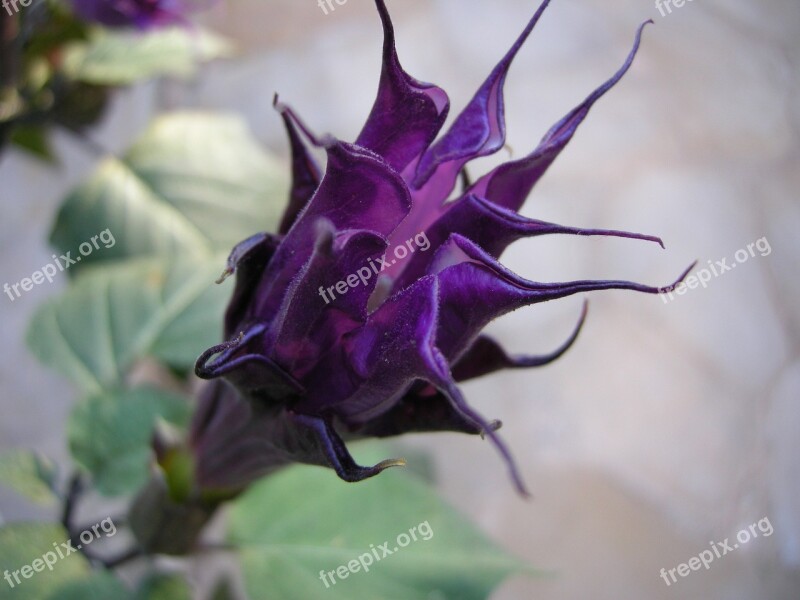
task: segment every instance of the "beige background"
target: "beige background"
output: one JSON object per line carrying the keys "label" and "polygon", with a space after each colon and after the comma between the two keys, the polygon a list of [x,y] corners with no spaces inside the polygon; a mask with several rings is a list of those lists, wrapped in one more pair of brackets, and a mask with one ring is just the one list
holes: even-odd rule
{"label": "beige background", "polygon": [[[800,333],[798,266],[800,112],[798,81],[800,6],[796,0],[696,0],[662,18],[649,0],[556,0],[514,65],[507,83],[508,140],[517,157],[531,149],[548,127],[614,71],[625,57],[638,22],[653,17],[637,62],[628,77],[600,103],[522,211],[529,216],[571,225],[629,229],[663,236],[668,249],[626,240],[566,238],[521,241],[506,254],[505,264],[530,279],[625,278],[665,285],[693,260],[720,260],[766,235],[773,250],[670,302],[623,291],[592,295],[589,321],[577,346],[557,364],[542,370],[508,373],[463,386],[470,401],[490,418],[499,418],[535,499],[526,503],[515,496],[497,455],[486,442],[456,435],[417,436],[405,443],[434,451],[442,493],[496,539],[537,566],[556,570],[555,579],[509,581],[494,595],[495,600],[618,599],[790,600],[800,597]],[[189,107],[231,110],[245,116],[260,139],[280,153],[286,153],[280,122],[270,107],[273,91],[292,103],[314,128],[352,140],[372,104],[379,69],[380,29],[371,1],[349,0],[326,17],[312,0],[229,0],[206,20],[238,41],[242,55],[233,62],[209,66],[196,81],[145,85],[121,94],[96,137],[111,149],[123,149],[152,115],[163,109]],[[509,46],[537,5],[531,0],[395,0],[389,4],[396,22],[401,60],[412,75],[444,86],[458,111]],[[16,302],[0,301],[3,342],[0,352],[0,445],[33,447],[63,455],[62,422],[72,399],[64,381],[37,365],[20,343],[25,324],[34,307],[60,287],[41,285]],[[18,154],[0,162],[0,199],[3,209],[0,270],[3,280],[16,281],[48,261],[50,252],[42,243],[59,198],[91,169],[94,158],[66,136],[58,136],[61,170],[48,169]],[[581,307],[579,298],[521,310],[492,325],[491,331],[515,352],[548,351],[568,335]],[[668,588],[658,574],[766,516],[775,530]],[[32,514],[0,491],[0,509],[14,517]],[[486,159],[473,170],[480,173],[495,163]]]}

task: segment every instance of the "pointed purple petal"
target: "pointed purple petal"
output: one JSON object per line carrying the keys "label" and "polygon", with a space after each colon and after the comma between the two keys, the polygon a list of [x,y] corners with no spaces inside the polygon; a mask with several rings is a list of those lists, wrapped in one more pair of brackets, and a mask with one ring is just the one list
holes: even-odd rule
{"label": "pointed purple petal", "polygon": [[236,338],[210,348],[201,354],[195,365],[195,374],[202,379],[214,379],[223,377],[243,394],[255,398],[265,398],[272,402],[290,402],[305,391],[302,386],[294,377],[266,355],[264,348],[266,325],[259,323],[243,328]]}
{"label": "pointed purple petal", "polygon": [[475,158],[493,153],[505,144],[505,133],[503,88],[508,71],[515,57],[549,4],[549,0],[545,0],[536,12],[512,47],[492,72],[468,105],[457,118],[447,133],[424,154],[418,166],[413,185],[417,190],[431,180],[432,176],[436,173],[435,183],[442,193],[441,198],[444,199],[452,189],[459,171],[465,163]]}
{"label": "pointed purple petal", "polygon": [[[451,359],[460,356],[489,322],[511,311],[528,305],[560,298],[582,292],[613,289],[626,289],[652,294],[659,294],[663,288],[649,286],[629,281],[605,280],[584,280],[560,283],[540,283],[523,279],[501,265],[491,256],[472,242],[455,233],[448,244],[454,246],[461,254],[453,265],[452,249],[446,246],[440,249],[432,267],[441,283],[439,325],[436,345]],[[677,281],[682,280],[695,265],[691,265]]]}
{"label": "pointed purple petal", "polygon": [[351,456],[344,442],[335,430],[329,420],[318,417],[313,417],[294,413],[293,420],[297,423],[308,428],[315,436],[321,449],[331,466],[342,480],[349,482],[357,482],[374,476],[388,468],[398,466],[403,466],[407,463],[402,459],[391,459],[385,460],[371,467],[359,466]]}
{"label": "pointed purple petal", "polygon": [[383,64],[377,97],[370,115],[363,129],[355,143],[379,154],[399,173],[426,149],[436,136],[443,125],[449,109],[449,103],[446,93],[438,87],[417,81],[402,69],[396,52],[394,31],[389,14],[383,0],[375,0],[383,24],[384,32]]}
{"label": "pointed purple petal", "polygon": [[[427,381],[445,396],[462,423],[471,423],[475,429],[487,434],[506,461],[515,484],[521,493],[525,494],[524,486],[508,449],[494,431],[495,426],[468,406],[451,375],[446,359],[436,346],[435,334],[438,320],[439,285],[436,277],[425,277],[410,287],[392,297],[372,314],[362,330],[353,336],[348,345],[351,350],[346,362],[351,370],[350,380],[359,377],[363,379],[345,399],[332,397],[329,387],[323,397],[314,397],[314,390],[321,391],[318,386],[308,385],[311,394],[297,403],[297,411],[303,413],[334,414],[350,427],[356,429],[392,409],[416,381]],[[328,372],[330,383],[330,366]]]}
{"label": "pointed purple petal", "polygon": [[[294,123],[288,114],[282,110],[281,114],[290,144],[292,160],[292,180],[288,205],[282,218],[279,228],[279,233],[284,234],[289,230],[299,214],[309,201],[318,187],[322,176],[320,168],[304,142],[300,136]],[[274,104],[278,105],[278,98],[276,94]]]}
{"label": "pointed purple petal", "polygon": [[[447,209],[428,229],[426,233],[432,247],[437,248],[442,246],[452,233],[457,233],[471,240],[497,259],[511,243],[523,238],[552,234],[564,234],[584,236],[609,236],[650,241],[658,243],[663,247],[663,242],[659,237],[615,230],[575,228],[527,218],[487,200],[471,194],[450,204]],[[428,272],[427,267],[433,259],[434,254],[430,252],[419,252],[414,254],[402,265],[403,269],[395,284],[395,289],[400,289]]]}
{"label": "pointed purple petal", "polygon": [[519,210],[532,189],[572,138],[579,126],[587,116],[594,103],[619,82],[631,66],[639,48],[643,27],[653,21],[647,21],[640,26],[636,35],[634,45],[623,65],[614,76],[598,88],[550,129],[533,152],[525,158],[503,164],[477,181],[470,191],[512,210]]}

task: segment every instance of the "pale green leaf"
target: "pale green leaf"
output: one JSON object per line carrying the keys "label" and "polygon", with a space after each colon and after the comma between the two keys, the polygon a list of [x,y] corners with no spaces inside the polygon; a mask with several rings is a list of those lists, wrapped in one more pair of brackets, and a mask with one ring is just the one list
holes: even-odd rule
{"label": "pale green leaf", "polygon": [[73,79],[99,85],[126,85],[145,79],[165,75],[180,77],[187,77],[193,74],[201,63],[216,58],[229,56],[233,53],[229,43],[217,35],[198,28],[172,27],[143,32],[131,30],[117,31],[102,29],[95,30],[89,41],[70,44],[65,52],[64,63],[65,72]]}
{"label": "pale green leaf", "polygon": [[94,394],[106,389],[122,386],[127,372],[136,361],[145,357],[153,357],[177,368],[190,368],[205,349],[219,341],[224,308],[230,293],[229,287],[214,285],[224,259],[218,258],[201,263],[189,260],[142,260],[94,268],[80,275],[63,295],[46,303],[34,314],[26,339],[32,351],[43,363],[56,369],[79,385],[86,392]]}
{"label": "pale green leaf", "polygon": [[152,388],[140,388],[132,390],[108,392],[85,399],[74,408],[68,423],[68,436],[71,453],[76,462],[91,473],[95,487],[102,494],[112,496],[133,492],[144,484],[148,478],[151,458],[151,442],[156,421],[160,418],[179,426],[185,425],[188,421],[190,410],[187,400],[174,394]]}
{"label": "pale green leaf", "polygon": [[283,165],[264,152],[239,118],[203,113],[176,113],[158,118],[123,157],[105,159],[90,179],[71,193],[62,206],[51,235],[51,242],[62,252],[71,251],[73,258],[78,257],[80,245],[108,230],[103,239],[96,240],[97,249],[84,246],[86,255],[68,271],[72,273],[92,262],[151,255],[173,255],[209,256],[215,252],[227,254],[236,243],[260,231],[275,230],[288,193],[287,172]]}

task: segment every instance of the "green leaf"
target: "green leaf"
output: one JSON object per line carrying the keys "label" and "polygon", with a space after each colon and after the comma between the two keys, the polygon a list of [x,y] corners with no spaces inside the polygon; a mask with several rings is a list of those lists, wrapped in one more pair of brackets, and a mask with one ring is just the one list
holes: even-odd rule
{"label": "green leaf", "polygon": [[57,590],[47,600],[128,600],[132,598],[130,593],[121,582],[121,581],[109,573],[100,572],[86,579],[69,583]]}
{"label": "green leaf", "polygon": [[184,425],[188,422],[190,410],[187,400],[183,397],[152,388],[139,388],[133,390],[110,392],[88,398],[76,405],[69,419],[68,434],[70,449],[76,462],[91,473],[97,490],[104,495],[113,496],[133,492],[147,481],[151,456],[151,441],[156,421],[160,418],[177,425]]}
{"label": "green leaf", "polygon": [[81,267],[91,262],[147,255],[177,255],[208,256],[214,252],[228,253],[235,244],[259,231],[275,229],[288,194],[288,184],[284,166],[264,152],[239,118],[199,113],[177,113],[158,118],[121,159],[107,158],[87,182],[76,189],[63,203],[50,240],[59,250],[77,253],[80,245],[108,228],[115,241],[111,248],[104,245],[82,258]]}
{"label": "green leaf", "polygon": [[[519,561],[500,550],[471,524],[436,496],[432,489],[410,476],[396,470],[357,484],[342,483],[331,471],[298,465],[267,478],[253,487],[234,503],[230,515],[230,541],[238,546],[247,589],[252,598],[328,598],[332,600],[372,599],[395,600],[482,600],[509,574],[531,570]],[[354,560],[359,568],[334,584],[328,575],[327,585],[321,580],[320,571],[334,571]],[[363,555],[364,562],[373,561],[366,573],[358,560]],[[380,546],[387,542],[391,556],[384,556]],[[412,527],[417,540],[409,535]]]}
{"label": "green leaf", "polygon": [[103,390],[122,386],[127,370],[138,360],[150,356],[179,369],[191,368],[200,353],[220,340],[222,315],[230,292],[230,287],[213,285],[224,259],[218,257],[206,262],[167,259],[134,261],[91,269],[76,278],[73,285],[61,296],[46,303],[35,313],[27,334],[27,341],[34,354],[46,365],[52,367],[71,379],[87,393],[96,394]]}
{"label": "green leaf", "polygon": [[[4,575],[7,570],[14,588],[7,581],[0,581],[0,600],[49,600],[52,592],[64,586],[87,578],[90,572],[88,563],[83,556],[74,552],[60,559],[56,550],[69,539],[69,535],[60,525],[36,523],[16,523],[0,528],[0,572]],[[52,564],[52,570],[48,569],[41,559],[47,553],[51,553],[44,558]],[[40,561],[35,566],[40,568],[39,573],[33,570],[33,561]],[[22,571],[26,565],[29,569],[24,569],[29,578],[24,578]]]}
{"label": "green leaf", "polygon": [[175,575],[156,575],[145,580],[137,592],[134,600],[191,600],[192,596],[190,587],[182,577]]}
{"label": "green leaf", "polygon": [[13,450],[0,455],[0,485],[4,485],[37,504],[44,505],[52,504],[56,497],[53,491],[53,486],[55,475],[55,465],[45,457],[33,452],[22,450]]}
{"label": "green leaf", "polygon": [[136,31],[111,31],[107,29],[96,29],[89,41],[71,44],[65,52],[64,69],[71,78],[89,83],[104,85],[127,85],[141,80],[164,75],[187,77],[194,73],[199,63],[231,55],[232,50],[228,42],[219,36],[198,28],[173,27],[144,33]]}

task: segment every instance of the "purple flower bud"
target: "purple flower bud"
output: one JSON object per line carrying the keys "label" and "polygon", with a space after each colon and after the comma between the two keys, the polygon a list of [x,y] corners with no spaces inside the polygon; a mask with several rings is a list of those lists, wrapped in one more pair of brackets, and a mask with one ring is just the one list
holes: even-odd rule
{"label": "purple flower bud", "polygon": [[[236,273],[236,286],[225,319],[226,342],[203,353],[195,368],[201,378],[220,379],[206,390],[192,430],[200,486],[237,489],[284,463],[299,462],[329,466],[345,481],[360,481],[402,461],[392,460],[368,467],[356,465],[343,440],[369,436],[383,437],[418,431],[454,431],[488,436],[501,453],[520,492],[525,488],[509,451],[496,432],[499,426],[470,408],[457,383],[501,369],[542,366],[559,357],[575,340],[586,313],[565,345],[547,356],[509,356],[495,341],[481,333],[489,322],[517,308],[592,290],[625,289],[655,294],[661,289],[626,281],[583,281],[540,283],[521,278],[497,262],[504,249],[517,239],[548,234],[617,236],[660,242],[659,238],[617,231],[573,228],[526,218],[517,212],[534,186],[570,140],[594,103],[621,79],[633,62],[644,25],[638,29],[633,48],[619,71],[555,124],[530,154],[495,168],[447,203],[467,162],[500,150],[505,144],[503,86],[512,61],[549,4],[545,0],[509,51],[447,131],[440,136],[449,108],[449,98],[441,88],[415,80],[401,68],[396,52],[393,27],[383,0],[376,1],[384,30],[383,66],[377,98],[364,128],[353,144],[312,134],[291,109],[277,101],[292,147],[293,184],[289,206],[278,232],[257,234],[233,249],[225,275]],[[309,143],[327,151],[327,167],[323,177],[309,150]]]}
{"label": "purple flower bud", "polygon": [[137,27],[142,29],[184,23],[186,14],[199,5],[192,0],[72,0],[76,12],[85,20],[99,23],[111,28],[124,27]]}

